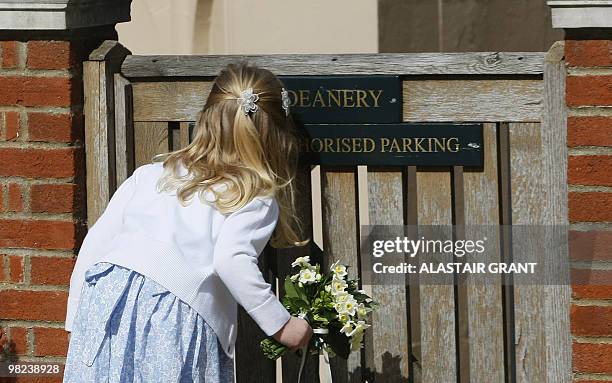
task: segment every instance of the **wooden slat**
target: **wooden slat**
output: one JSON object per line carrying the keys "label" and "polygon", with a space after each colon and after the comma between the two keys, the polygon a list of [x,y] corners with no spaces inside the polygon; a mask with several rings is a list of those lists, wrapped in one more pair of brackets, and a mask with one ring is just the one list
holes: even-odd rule
{"label": "wooden slat", "polygon": [[190,81],[188,82],[141,82],[133,84],[134,114],[134,120],[139,121],[197,121],[199,113],[201,112],[212,86],[212,82],[202,81],[198,82]]}
{"label": "wooden slat", "polygon": [[[536,123],[526,124],[511,123],[510,128],[511,199],[512,215],[512,225],[540,225],[544,224],[543,208],[546,204],[546,196],[543,183],[542,148],[542,141],[540,125]],[[516,360],[517,382],[546,382],[546,353],[545,330],[546,325],[544,314],[544,286],[538,285],[517,284],[514,288]],[[512,244],[513,257],[516,258],[516,254],[542,254],[544,249],[542,241],[538,238],[532,238],[528,241],[523,234],[520,240],[513,239]]]}
{"label": "wooden slat", "polygon": [[122,61],[130,52],[116,41],[105,41],[101,46],[92,52],[88,61],[83,62],[85,99],[84,103],[85,125],[85,142],[88,192],[87,197],[88,225],[93,225],[105,208],[116,188],[115,155],[114,76],[118,72]]}
{"label": "wooden slat", "polygon": [[216,76],[222,68],[228,64],[244,60],[270,70],[277,75],[291,75],[388,74],[411,75],[450,74],[541,74],[543,70],[543,52],[470,52],[468,53],[404,53],[382,54],[337,54],[275,55],[208,55],[128,56],[122,67],[122,73],[127,77],[209,77]]}
{"label": "wooden slat", "polygon": [[180,125],[180,148],[184,148],[189,145],[191,141],[190,136],[191,138],[191,123],[189,122],[181,122]]}
{"label": "wooden slat", "polygon": [[403,121],[477,121],[481,122],[510,121],[539,121],[541,116],[543,85],[542,81],[538,79],[530,80],[470,80],[411,80],[403,82]]}
{"label": "wooden slat", "polygon": [[116,73],[114,77],[115,107],[115,133],[116,155],[116,173],[117,185],[120,185],[134,170],[134,135],[132,113],[133,109],[132,102],[132,91],[130,82],[120,74]]}
{"label": "wooden slat", "polygon": [[[446,284],[432,285],[420,284],[419,289],[420,317],[421,326],[420,331],[421,358],[420,365],[420,374],[423,382],[428,383],[447,382],[456,381],[457,372],[456,365],[456,352],[454,286]],[[452,223],[451,188],[450,170],[444,169],[440,171],[417,171],[418,225],[449,225],[449,230]]]}
{"label": "wooden slat", "polygon": [[136,167],[146,164],[151,162],[153,156],[157,154],[164,153],[169,151],[169,128],[167,122],[135,122],[134,126],[135,144],[135,157]]}
{"label": "wooden slat", "polygon": [[[372,299],[381,305],[372,314],[371,343],[366,344],[366,358],[367,367],[371,374],[368,381],[379,383],[396,382],[403,382],[408,378],[410,361],[406,293],[406,285],[373,285],[372,290]],[[369,167],[368,172],[369,220],[371,225],[404,225],[402,181],[402,173],[398,171],[373,171]]]}
{"label": "wooden slat", "polygon": [[[552,225],[568,225],[567,172],[567,111],[565,103],[565,88],[566,70],[564,60],[564,42],[556,42],[546,54],[544,78],[544,113],[542,119],[543,175],[545,184],[548,191],[546,200],[548,205],[544,210],[546,222]],[[547,382],[559,382],[564,383],[572,381],[571,334],[569,321],[570,313],[571,289],[568,282],[544,286],[545,292],[546,338]],[[547,237],[546,256],[549,265],[563,265],[562,270],[566,272],[569,267],[569,256],[567,246],[561,248],[548,243]],[[549,249],[559,249],[554,252]],[[566,237],[564,243],[568,243]]]}
{"label": "wooden slat", "polygon": [[[469,372],[471,381],[478,382],[504,383],[504,352],[503,329],[502,294],[500,284],[489,283],[485,284],[482,279],[467,278],[467,306],[469,315],[468,330],[470,346],[469,351]],[[500,262],[499,235],[487,229],[499,224],[499,207],[496,124],[485,124],[483,133],[484,137],[484,167],[482,172],[473,172],[467,171],[463,173],[464,185],[464,200],[466,233],[466,238],[475,240],[482,239],[483,232],[478,229],[478,225],[487,225],[486,253],[466,257],[465,262]]]}
{"label": "wooden slat", "polygon": [[[522,121],[539,121],[541,115],[542,93],[542,80],[404,80],[404,94],[403,117],[404,121],[475,121],[492,122],[501,120]],[[138,82],[133,84],[134,110],[134,119],[138,121],[196,121],[211,88],[211,82],[184,81],[186,82]]]}
{"label": "wooden slat", "polygon": [[[349,267],[349,278],[359,278],[358,259],[358,237],[357,214],[356,175],[355,168],[349,168],[342,172],[323,169],[322,175],[323,227],[323,249],[326,255],[324,260],[326,271],[334,261],[339,261]],[[332,370],[333,382],[361,382],[361,356],[359,352],[352,352],[347,360],[336,358],[332,359]]]}

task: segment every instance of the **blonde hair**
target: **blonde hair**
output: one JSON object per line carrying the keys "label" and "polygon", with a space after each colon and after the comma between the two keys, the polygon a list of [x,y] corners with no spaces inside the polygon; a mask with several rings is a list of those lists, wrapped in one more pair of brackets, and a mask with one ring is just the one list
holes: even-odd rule
{"label": "blonde hair", "polygon": [[[282,84],[276,76],[269,71],[244,63],[227,65],[214,80],[211,91],[196,124],[196,134],[191,143],[184,148],[155,156],[153,162],[163,161],[164,171],[157,185],[159,191],[175,191],[181,204],[185,205],[196,193],[202,202],[211,203],[222,213],[226,214],[236,211],[259,195],[276,197],[279,207],[279,220],[270,242],[275,247],[302,246],[310,240],[300,240],[303,224],[296,215],[296,199],[294,183],[298,160],[299,138],[291,116],[286,116],[281,97]],[[240,92],[250,87],[260,96],[257,102],[258,110],[246,115],[237,102]],[[188,171],[187,177],[179,175],[177,165],[180,161]],[[214,194],[214,201],[208,201],[205,197],[206,190]],[[218,191],[216,186],[224,182],[227,186],[224,190]]]}

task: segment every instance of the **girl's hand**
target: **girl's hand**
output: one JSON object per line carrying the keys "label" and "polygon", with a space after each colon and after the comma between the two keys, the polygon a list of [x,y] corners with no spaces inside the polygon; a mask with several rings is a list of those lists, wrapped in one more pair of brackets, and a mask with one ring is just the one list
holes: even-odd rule
{"label": "girl's hand", "polygon": [[292,351],[297,351],[308,344],[313,333],[312,328],[306,320],[296,317],[291,317],[289,321],[272,337],[280,343],[286,346]]}

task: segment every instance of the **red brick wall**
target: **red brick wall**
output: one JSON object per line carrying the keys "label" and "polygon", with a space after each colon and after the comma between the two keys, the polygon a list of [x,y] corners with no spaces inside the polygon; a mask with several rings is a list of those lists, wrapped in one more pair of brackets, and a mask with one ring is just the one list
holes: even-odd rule
{"label": "red brick wall", "polygon": [[[44,361],[63,362],[67,349],[67,333],[63,330],[69,281],[77,251],[85,231],[85,183],[82,72],[82,61],[104,38],[117,39],[113,28],[104,28],[67,32],[52,41],[41,31],[27,39],[22,32],[16,40],[14,36],[0,36],[0,90],[0,326],[5,334],[3,338],[10,353],[18,355],[21,361]],[[56,378],[43,381],[62,381]]]}
{"label": "red brick wall", "polygon": [[589,260],[582,259],[569,248],[573,260],[580,262],[598,270],[591,272],[591,278],[607,282],[590,285],[574,285],[571,313],[571,324],[573,339],[573,368],[577,382],[612,381],[612,286],[607,286],[612,279],[612,270],[606,267],[612,260],[612,40],[567,40],[565,56],[568,68],[566,100],[569,109],[568,130],[569,158],[568,163],[569,201],[569,220],[575,230],[574,236],[585,236],[584,231],[595,230],[603,232],[589,238],[593,250]]}

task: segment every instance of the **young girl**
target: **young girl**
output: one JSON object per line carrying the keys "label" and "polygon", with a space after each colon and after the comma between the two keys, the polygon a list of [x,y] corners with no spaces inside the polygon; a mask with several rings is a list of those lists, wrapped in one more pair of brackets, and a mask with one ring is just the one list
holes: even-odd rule
{"label": "young girl", "polygon": [[278,300],[258,269],[257,260],[269,239],[275,247],[302,245],[298,234],[299,220],[295,217],[293,180],[296,171],[298,144],[289,110],[289,101],[280,81],[269,71],[242,64],[228,66],[217,77],[199,119],[195,139],[185,148],[155,157],[152,163],[141,166],[117,189],[103,214],[90,229],[82,244],[71,279],[65,329],[71,333],[63,382],[233,382],[233,359],[237,327],[237,304],[241,305],[266,334],[295,350],[307,344],[313,331],[305,320],[291,316]]}

